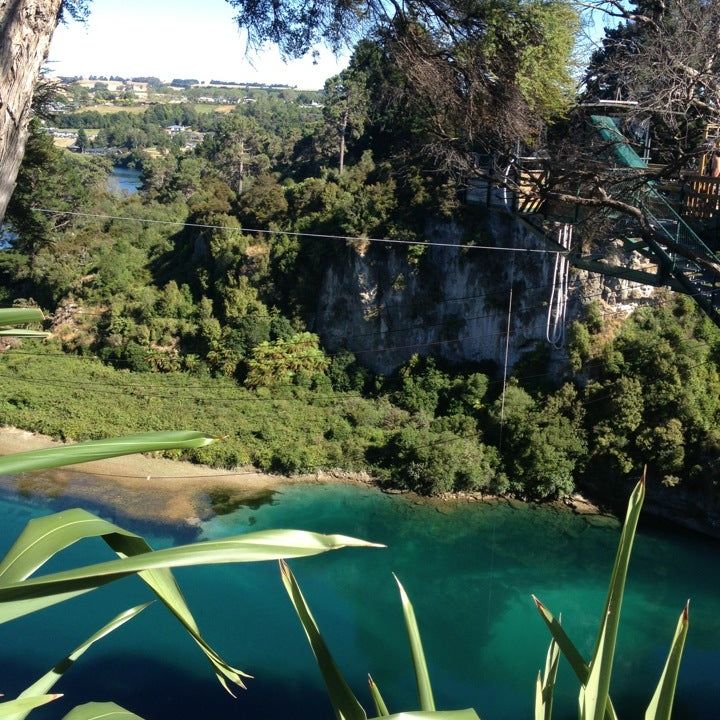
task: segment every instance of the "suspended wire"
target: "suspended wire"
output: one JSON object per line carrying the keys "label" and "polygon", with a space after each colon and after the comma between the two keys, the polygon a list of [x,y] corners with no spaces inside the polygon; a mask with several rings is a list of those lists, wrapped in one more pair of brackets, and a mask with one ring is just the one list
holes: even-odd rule
{"label": "suspended wire", "polygon": [[300,237],[358,242],[409,245],[418,245],[473,250],[554,255],[565,254],[558,250],[527,248],[490,246],[431,241],[426,242],[392,238],[379,238],[293,231],[284,231],[254,228],[225,226],[225,225],[149,219],[145,219],[136,217],[74,211],[63,211],[32,206],[31,210],[51,215],[65,215],[95,219],[137,222],[144,224],[150,224],[201,229],[213,229],[260,235]]}

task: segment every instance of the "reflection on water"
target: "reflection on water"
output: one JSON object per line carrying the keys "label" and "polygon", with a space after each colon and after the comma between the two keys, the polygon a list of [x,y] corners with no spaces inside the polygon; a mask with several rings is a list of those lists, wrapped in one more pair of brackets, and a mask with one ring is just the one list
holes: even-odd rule
{"label": "reflection on water", "polygon": [[[276,527],[292,527],[353,535],[388,544],[387,549],[353,549],[291,562],[319,624],[351,684],[367,704],[366,673],[371,671],[393,711],[413,707],[415,693],[401,612],[391,573],[395,570],[412,597],[423,635],[438,705],[451,708],[476,707],[484,720],[531,718],[535,675],[544,661],[548,638],[529,596],[534,591],[556,614],[562,610],[564,625],[585,654],[594,640],[618,536],[617,528],[593,527],[582,518],[548,508],[465,505],[437,508],[387,496],[370,489],[344,486],[308,486],[288,488],[269,504],[243,508],[201,524],[202,539]],[[176,574],[208,639],[232,662],[257,677],[235,702],[220,690],[201,654],[157,604],[97,646],[76,666],[60,689],[74,702],[112,698],[155,720],[202,717],[259,719],[289,717],[301,720],[332,719],[310,651],[281,586],[275,563],[180,569]],[[688,595],[693,599],[690,631],[678,691],[676,720],[715,719],[720,696],[720,609],[718,544],[697,537],[647,528],[637,537],[618,644],[613,695],[620,717],[641,717],[660,673],[678,615]],[[67,650],[117,612],[148,597],[140,582],[126,581],[29,618],[0,627],[0,664],[5,694],[25,686]],[[28,519],[46,511],[40,506],[14,498],[0,502],[3,542],[6,547]],[[555,719],[577,717],[576,683],[561,664]],[[98,542],[69,549],[69,562],[95,561],[108,555]],[[172,542],[167,532],[155,529],[150,541],[158,547]],[[38,718],[60,717],[69,704],[39,713]]]}

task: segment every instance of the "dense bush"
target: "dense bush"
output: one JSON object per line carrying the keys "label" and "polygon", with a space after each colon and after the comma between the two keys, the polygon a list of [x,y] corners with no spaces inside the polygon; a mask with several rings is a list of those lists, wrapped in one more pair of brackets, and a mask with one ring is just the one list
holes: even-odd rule
{"label": "dense bush", "polygon": [[478,442],[477,438],[461,437],[449,431],[433,432],[427,429],[409,427],[391,435],[382,450],[379,463],[388,481],[395,487],[414,490],[426,495],[466,490],[470,491],[483,490],[493,492],[505,484],[499,469],[499,458],[495,449]]}

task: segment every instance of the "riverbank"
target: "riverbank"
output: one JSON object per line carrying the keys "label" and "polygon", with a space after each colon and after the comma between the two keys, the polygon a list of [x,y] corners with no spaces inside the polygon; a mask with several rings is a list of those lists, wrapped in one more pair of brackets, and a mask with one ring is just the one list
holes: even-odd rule
{"label": "riverbank", "polygon": [[[260,472],[252,467],[239,467],[232,470],[224,470],[200,464],[144,455],[133,455],[15,476],[0,476],[0,488],[23,494],[85,502],[109,508],[113,513],[130,519],[151,522],[158,521],[179,524],[187,523],[194,524],[215,514],[227,512],[239,505],[264,502],[287,485],[321,483],[369,483],[370,479],[362,473],[324,473],[302,474],[290,477]],[[0,432],[0,455],[45,448],[64,444],[47,436],[11,427],[1,427]]]}
{"label": "riverbank", "polygon": [[[145,455],[131,455],[16,476],[0,476],[0,488],[26,495],[83,502],[108,508],[116,515],[145,522],[165,522],[175,524],[195,524],[214,515],[227,513],[239,506],[260,504],[270,501],[273,494],[290,485],[344,483],[378,487],[378,483],[366,473],[322,472],[289,476],[265,473],[251,467],[241,467],[225,470],[190,462]],[[529,504],[510,498],[477,492],[449,493],[430,498],[404,491],[404,497],[417,504],[433,505],[440,510],[444,506],[467,503],[507,504],[512,507],[523,507]],[[64,444],[45,435],[7,426],[0,428],[0,455],[46,448]],[[614,518],[605,516],[596,505],[577,494],[568,499],[551,503],[554,507],[597,518],[599,523],[617,522]]]}

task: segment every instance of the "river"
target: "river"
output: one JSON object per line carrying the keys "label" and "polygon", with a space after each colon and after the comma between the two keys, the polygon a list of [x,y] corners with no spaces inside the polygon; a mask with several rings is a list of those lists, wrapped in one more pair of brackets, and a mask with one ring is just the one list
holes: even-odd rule
{"label": "river", "polygon": [[113,192],[120,192],[128,194],[136,194],[142,185],[142,174],[139,170],[132,168],[120,166],[114,166],[108,178],[108,189]]}
{"label": "river", "polygon": [[[415,603],[439,708],[475,707],[484,720],[531,719],[535,676],[544,661],[548,638],[529,595],[534,591],[555,613],[562,612],[564,625],[586,654],[593,643],[618,536],[618,527],[598,527],[577,516],[549,508],[476,505],[432,507],[352,486],[298,486],[276,494],[271,502],[206,521],[199,530],[199,540],[272,527],[291,527],[348,534],[388,544],[388,549],[352,549],[291,563],[318,622],[350,682],[369,709],[365,680],[368,670],[377,681],[392,711],[413,708],[415,691],[399,602],[391,573],[396,571]],[[247,718],[253,720],[332,718],[314,661],[281,585],[275,563],[180,569],[176,574],[206,636],[232,663],[256,676],[234,701],[219,688],[201,654],[158,603],[88,652],[57,687],[65,696],[55,707],[36,713],[38,718],[61,717],[72,702],[113,699],[151,720]],[[621,718],[640,718],[659,676],[680,609],[691,596],[691,625],[677,694],[675,720],[716,720],[720,696],[720,545],[702,537],[645,526],[637,539],[628,583],[612,693]],[[149,597],[143,585],[133,578],[1,627],[0,657],[3,692],[10,698],[116,613]],[[29,519],[49,512],[49,501],[0,495],[0,522],[3,552]],[[563,663],[556,698],[555,720],[577,718],[576,683]],[[98,541],[72,548],[52,568],[104,559],[108,553]],[[167,527],[138,527],[156,547],[187,541],[191,530]]]}

